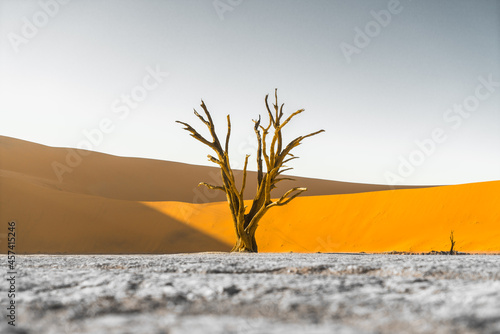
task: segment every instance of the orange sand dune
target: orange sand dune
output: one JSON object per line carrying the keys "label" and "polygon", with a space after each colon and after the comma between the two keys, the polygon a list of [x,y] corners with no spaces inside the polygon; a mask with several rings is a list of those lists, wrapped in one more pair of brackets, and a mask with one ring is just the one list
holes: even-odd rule
{"label": "orange sand dune", "polygon": [[0,204],[1,202],[0,219],[4,228],[0,233],[0,253],[6,253],[7,249],[6,241],[7,221],[16,221],[16,252],[21,254],[40,253],[53,254],[58,253],[77,254],[159,253],[197,252],[209,250],[225,251],[229,246],[183,223],[170,216],[156,211],[138,202],[111,199],[55,190],[47,187],[13,179],[5,179],[1,180]]}
{"label": "orange sand dune", "polygon": [[[6,253],[7,222],[14,219],[17,223],[16,236],[16,253],[66,253],[70,254],[115,253],[168,253],[230,250],[234,241],[232,225],[226,203],[214,202],[223,199],[208,192],[202,194],[196,185],[201,181],[212,181],[211,177],[218,177],[217,169],[156,160],[117,157],[93,152],[83,152],[81,164],[65,175],[61,183],[55,175],[51,165],[54,161],[63,163],[71,149],[54,148],[0,136],[0,219],[5,229],[0,231],[0,253]],[[329,195],[298,198],[288,206],[272,210],[262,223],[257,233],[260,250],[267,252],[291,251],[298,252],[353,252],[406,251],[424,251],[448,249],[449,230],[455,230],[458,251],[500,251],[499,182],[405,190],[379,191],[388,187],[311,179],[297,178],[296,185],[310,187],[309,195]],[[190,204],[193,202],[210,202],[205,204]]]}
{"label": "orange sand dune", "polygon": [[[0,136],[0,177],[15,178],[21,180],[27,180],[46,187],[58,190],[123,200],[146,201],[177,201],[193,203],[202,203],[224,201],[226,197],[222,193],[197,186],[200,182],[219,183],[220,175],[218,168],[192,165],[180,163],[147,159],[119,157],[95,152],[63,148],[55,148],[7,137]],[[296,186],[308,187],[307,196],[365,192],[369,191],[388,190],[389,186],[330,181],[297,177]],[[255,173],[249,174],[246,196],[251,199],[253,190],[257,188]],[[55,175],[53,164],[66,166],[72,170],[61,175],[62,181]],[[292,183],[285,181],[275,195],[281,195],[280,191],[288,190]],[[241,182],[241,173],[236,173],[237,179]],[[416,188],[414,187],[396,187],[399,188]],[[77,163],[76,167],[70,167]]]}
{"label": "orange sand dune", "polygon": [[[377,192],[357,194],[298,198],[288,206],[272,209],[261,223],[256,235],[260,252],[385,252],[392,251],[427,252],[433,250],[449,250],[450,244],[449,237],[451,229],[455,231],[456,249],[465,252],[500,252],[500,181],[420,189]],[[235,239],[232,223],[226,203],[216,203],[197,205],[182,203],[172,203],[150,202],[145,204],[171,216],[225,243],[232,244]]]}

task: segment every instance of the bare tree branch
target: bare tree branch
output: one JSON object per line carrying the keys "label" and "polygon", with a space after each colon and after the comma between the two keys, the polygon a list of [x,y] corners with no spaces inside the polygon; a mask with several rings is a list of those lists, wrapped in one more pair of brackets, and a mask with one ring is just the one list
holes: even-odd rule
{"label": "bare tree branch", "polygon": [[267,153],[267,144],[266,140],[268,133],[268,129],[264,129],[264,131],[262,137],[262,152],[264,157],[264,161],[266,162],[267,171],[271,169],[271,161],[268,154]]}
{"label": "bare tree branch", "polygon": [[273,181],[274,184],[276,184],[282,181],[294,181],[296,180],[292,178],[288,178],[289,177],[285,178],[278,178]]}
{"label": "bare tree branch", "polygon": [[280,125],[279,130],[280,130],[284,127],[296,116],[300,114],[305,111],[305,109],[301,109],[299,110],[298,110],[291,115]]}
{"label": "bare tree branch", "polygon": [[270,125],[268,126],[268,130],[269,129],[271,125],[275,125],[275,121],[272,113],[269,106],[268,101],[268,95],[269,97],[268,93],[265,98],[265,102],[268,113],[270,120]]}
{"label": "bare tree branch", "polygon": [[[272,203],[266,207],[270,208],[274,206],[283,206],[289,203],[298,196],[304,192],[307,191],[307,188],[303,188],[297,187],[286,192],[279,200]],[[291,193],[296,192],[295,194],[290,197],[288,197]]]}
{"label": "bare tree branch", "polygon": [[208,127],[211,135],[213,139],[214,149],[218,154],[222,159],[223,154],[221,145],[215,130],[215,125],[213,122],[211,115],[208,110],[203,100],[201,100],[201,106],[205,113],[207,117],[208,121]]}
{"label": "bare tree branch", "polygon": [[188,124],[180,121],[176,121],[176,122],[185,126],[185,128],[184,129],[190,132],[191,132],[191,136],[193,137],[204,144],[212,148],[213,148],[213,143],[209,141],[206,139],[201,135],[193,128]]}
{"label": "bare tree branch", "polygon": [[214,163],[219,165],[220,167],[222,164],[222,162],[216,158],[210,155],[207,155],[209,161],[213,162]]}
{"label": "bare tree branch", "polygon": [[[276,175],[277,176],[278,176],[286,172],[295,169],[292,167],[288,167],[290,168],[285,168],[280,170]],[[280,167],[284,167],[286,166],[282,166]]]}
{"label": "bare tree branch", "polygon": [[240,193],[240,197],[243,197],[244,195],[244,191],[246,186],[247,174],[248,158],[249,160],[250,155],[246,155],[243,172],[243,178],[242,185]]}
{"label": "bare tree branch", "polygon": [[230,115],[227,115],[227,121],[228,127],[226,139],[225,146],[225,153],[228,154],[229,154],[229,142],[231,134],[231,124]]}
{"label": "bare tree branch", "polygon": [[[202,99],[201,106],[206,116],[201,115],[194,109],[195,116],[207,126],[213,141],[208,140],[187,123],[176,121],[196,139],[213,150],[217,155],[208,155],[208,159],[219,166],[221,170],[222,186],[209,184],[204,182],[198,184],[213,190],[219,190],[225,192],[233,220],[237,241],[232,251],[246,251],[257,252],[257,245],[255,239],[255,232],[261,219],[270,208],[287,204],[308,189],[297,187],[289,190],[277,200],[271,200],[271,191],[282,181],[291,181],[295,179],[288,177],[278,177],[282,174],[294,168],[288,168],[285,164],[297,158],[291,152],[295,147],[299,146],[304,139],[319,134],[325,130],[322,130],[295,138],[283,148],[283,142],[282,129],[295,117],[305,110],[301,109],[288,116],[282,123],[284,115],[284,104],[278,104],[277,88],[275,94],[275,100],[272,111],[268,102],[269,94],[265,98],[265,104],[269,119],[269,124],[266,128],[261,125],[261,117],[254,121],[254,130],[258,142],[257,155],[257,174],[258,188],[249,212],[245,214],[246,208],[244,200],[244,194],[247,182],[249,154],[245,158],[241,188],[238,192],[235,180],[234,174],[229,161],[229,146],[231,135],[231,120],[228,114],[227,119],[227,132],[223,149],[217,136],[214,123],[210,113]],[[273,127],[271,140],[270,138],[271,127]],[[265,172],[263,165],[264,160],[266,165]]]}
{"label": "bare tree branch", "polygon": [[192,109],[194,110],[194,114],[208,127],[210,127],[210,123],[203,118],[204,117],[200,115],[196,110],[197,109]]}
{"label": "bare tree branch", "polygon": [[295,156],[294,156],[292,157],[287,159],[282,162],[284,164],[285,164],[293,160],[298,159],[300,158]]}
{"label": "bare tree branch", "polygon": [[261,120],[261,118],[259,114],[259,118],[256,122],[254,119],[255,127],[254,125],[254,130],[256,134],[258,143],[257,156],[258,180],[258,188],[261,184],[263,179],[263,171],[262,150],[262,137],[259,129]]}
{"label": "bare tree branch", "polygon": [[202,182],[197,185],[199,186],[204,186],[208,188],[208,189],[215,190],[220,190],[224,192],[226,192],[226,190],[225,188],[221,186],[217,186],[213,185],[203,182]]}
{"label": "bare tree branch", "polygon": [[299,145],[300,145],[301,141],[307,138],[314,136],[323,132],[325,132],[325,130],[320,130],[313,133],[311,133],[307,135],[298,137],[291,141],[287,146],[282,152],[281,154],[281,158],[283,159],[289,154],[291,150]]}

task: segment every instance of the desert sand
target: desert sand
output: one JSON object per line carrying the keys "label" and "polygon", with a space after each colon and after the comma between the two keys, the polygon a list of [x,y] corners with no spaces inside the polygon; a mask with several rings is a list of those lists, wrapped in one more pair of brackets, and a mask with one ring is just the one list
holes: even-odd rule
{"label": "desert sand", "polygon": [[[222,195],[196,186],[200,181],[217,182],[219,174],[216,168],[145,159],[120,157],[92,152],[50,147],[6,137],[0,137],[0,222],[15,220],[17,224],[16,252],[23,254],[93,254],[174,253],[230,250],[234,241],[234,234],[226,203]],[[260,252],[368,252],[448,250],[449,246],[448,236],[451,230],[455,230],[456,249],[465,252],[500,252],[500,199],[497,195],[500,190],[500,182],[495,182],[426,188],[399,187],[392,191],[388,186],[349,183],[302,178],[296,178],[294,185],[308,187],[309,191],[286,207],[271,210],[261,223],[256,235]],[[64,174],[61,182],[53,171],[52,163],[57,162],[68,165],[66,159],[71,162],[71,171]],[[6,253],[5,239],[7,230],[0,232],[0,252]],[[278,196],[292,185],[283,183],[275,194]],[[250,191],[256,184],[248,184],[247,198],[251,197]],[[75,154],[81,157],[81,161],[75,160]]]}
{"label": "desert sand", "polygon": [[[256,236],[260,251],[265,252],[388,252],[392,251],[423,252],[450,250],[450,232],[454,230],[455,249],[462,252],[498,252],[500,248],[500,206],[500,181],[490,182],[420,189],[386,191],[344,195],[318,196],[298,198],[288,206],[271,209],[259,225]],[[220,241],[230,244],[235,239],[230,215],[226,203],[212,203],[200,205],[166,202],[148,202],[144,204],[163,212]]]}

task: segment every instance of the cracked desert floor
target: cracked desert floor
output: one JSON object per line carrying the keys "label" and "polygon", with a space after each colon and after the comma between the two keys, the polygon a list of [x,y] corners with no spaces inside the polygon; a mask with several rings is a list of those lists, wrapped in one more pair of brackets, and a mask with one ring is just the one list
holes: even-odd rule
{"label": "cracked desert floor", "polygon": [[[500,256],[488,255],[444,256],[337,254],[251,254],[199,253],[171,255],[94,255],[60,256],[30,255],[17,257],[18,276],[16,301],[18,305],[18,325],[15,329],[2,322],[0,332],[7,333],[291,333],[500,333]],[[0,286],[0,304],[4,305],[6,300],[6,283]]]}

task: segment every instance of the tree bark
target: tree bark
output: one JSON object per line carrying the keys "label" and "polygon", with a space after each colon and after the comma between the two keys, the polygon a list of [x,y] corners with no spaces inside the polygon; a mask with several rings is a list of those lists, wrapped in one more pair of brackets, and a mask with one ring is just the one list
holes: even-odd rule
{"label": "tree bark", "polygon": [[[268,94],[265,98],[265,103],[269,118],[269,123],[267,127],[261,126],[261,117],[255,121],[254,129],[258,143],[257,156],[258,178],[258,188],[249,212],[247,212],[244,201],[244,193],[246,182],[248,161],[249,155],[246,156],[243,172],[243,182],[240,190],[238,190],[229,160],[229,143],[231,132],[231,122],[229,114],[227,118],[227,132],[225,144],[223,148],[217,136],[214,123],[206,105],[202,101],[201,106],[205,114],[206,119],[195,110],[195,114],[207,127],[212,137],[212,141],[205,138],[187,123],[178,121],[196,139],[212,149],[217,156],[208,155],[208,159],[219,166],[221,170],[222,185],[211,185],[203,182],[199,184],[210,189],[224,191],[226,195],[236,234],[236,243],[231,252],[258,252],[255,234],[259,222],[269,209],[276,206],[284,206],[308,189],[296,187],[288,191],[277,200],[273,201],[271,197],[271,191],[276,188],[278,182],[292,179],[278,176],[293,168],[287,168],[285,164],[297,158],[290,152],[305,139],[325,131],[322,130],[295,138],[288,145],[284,146],[281,131],[293,118],[305,110],[301,109],[291,114],[287,119],[283,121],[283,103],[279,107],[276,89],[275,94],[274,113],[268,103]],[[271,143],[268,147],[267,137],[272,134]],[[265,161],[266,172],[262,169]]]}
{"label": "tree bark", "polygon": [[258,249],[255,237],[255,233],[251,234],[246,234],[237,238],[235,245],[231,251],[231,252],[250,253],[257,253]]}

